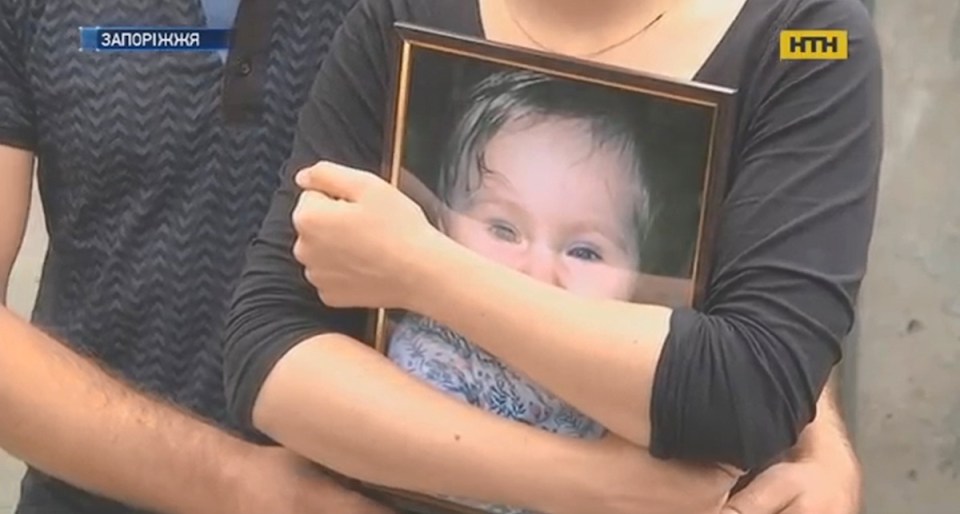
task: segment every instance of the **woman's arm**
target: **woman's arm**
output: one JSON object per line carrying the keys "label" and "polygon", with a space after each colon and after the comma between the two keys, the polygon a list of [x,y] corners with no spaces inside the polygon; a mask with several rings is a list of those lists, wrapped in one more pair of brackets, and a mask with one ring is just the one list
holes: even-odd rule
{"label": "woman's arm", "polygon": [[618,513],[714,512],[733,484],[736,477],[716,468],[698,467],[661,461],[626,442],[590,441],[557,436],[529,426],[498,417],[447,396],[402,371],[372,349],[340,334],[325,334],[308,339],[291,350],[280,360],[263,386],[253,414],[256,426],[289,448],[340,473],[370,483],[406,490],[470,498],[524,507],[551,514],[597,512]]}
{"label": "woman's arm", "polygon": [[618,434],[641,446],[650,446],[650,424],[647,416],[657,363],[668,332],[671,308],[593,299],[574,294],[495,263],[445,237],[437,237],[426,252],[433,257],[416,270],[414,283],[423,285],[410,291],[410,309],[436,319],[492,353]]}
{"label": "woman's arm", "polygon": [[[566,441],[533,428],[496,417],[446,395],[400,370],[372,348],[339,333],[314,336],[292,349],[278,363],[264,384],[253,414],[256,426],[283,444],[343,474],[367,482],[401,489],[489,500],[550,510],[559,505],[544,505],[543,500],[582,486],[574,475],[577,469],[590,469],[589,452],[575,441]],[[525,489],[510,486],[515,483],[526,483]],[[561,473],[545,472],[549,468],[561,469]]]}
{"label": "woman's arm", "polygon": [[711,284],[703,312],[584,299],[488,261],[443,238],[435,238],[430,259],[415,269],[417,287],[410,291],[409,307],[454,329],[620,435],[663,456],[726,462],[741,468],[759,467],[794,445],[801,430],[812,420],[818,396],[840,353],[840,342],[852,326],[855,296],[864,272],[874,213],[881,143],[879,54],[868,15],[857,5],[835,1],[816,11],[798,13],[792,23],[848,30],[850,59],[832,61],[779,61],[774,37],[757,69],[757,82],[747,94],[746,137],[735,151],[732,182],[725,200]]}

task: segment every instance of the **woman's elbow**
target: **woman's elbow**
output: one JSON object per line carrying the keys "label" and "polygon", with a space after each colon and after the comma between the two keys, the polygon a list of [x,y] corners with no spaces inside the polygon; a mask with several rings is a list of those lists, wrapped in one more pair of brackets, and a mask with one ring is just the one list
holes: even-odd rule
{"label": "woman's elbow", "polygon": [[269,429],[273,409],[269,407],[269,402],[262,401],[275,379],[276,371],[284,356],[298,343],[308,336],[302,327],[291,327],[288,323],[281,326],[276,323],[283,319],[283,311],[266,310],[240,302],[235,305],[226,322],[222,360],[224,393],[229,414],[242,429],[253,434],[271,436]]}
{"label": "woman's elbow", "polygon": [[[717,426],[721,426],[716,448],[717,461],[735,466],[744,470],[754,470],[768,465],[780,457],[796,444],[804,427],[813,420],[815,411],[815,400],[809,401],[805,398],[806,394],[776,387],[776,381],[765,378],[757,377],[741,381],[743,385],[739,387],[731,387],[730,397],[725,403],[732,410],[727,414],[716,412]],[[766,386],[770,389],[759,389]]]}
{"label": "woman's elbow", "polygon": [[661,457],[730,464],[745,471],[767,465],[796,444],[800,433],[814,418],[817,400],[837,357],[837,345],[830,345],[809,335],[789,337],[758,328],[756,324],[738,323],[722,318],[693,314],[701,318],[689,325],[686,335],[675,334],[676,342],[667,341],[655,381],[652,410],[653,432],[652,452]]}
{"label": "woman's elbow", "polygon": [[282,432],[296,416],[297,411],[303,406],[293,400],[299,396],[290,391],[300,385],[294,377],[297,371],[298,358],[296,354],[296,346],[308,336],[297,333],[278,339],[258,339],[262,344],[245,352],[225,353],[224,375],[227,386],[227,400],[231,415],[247,430],[275,441],[282,440]]}

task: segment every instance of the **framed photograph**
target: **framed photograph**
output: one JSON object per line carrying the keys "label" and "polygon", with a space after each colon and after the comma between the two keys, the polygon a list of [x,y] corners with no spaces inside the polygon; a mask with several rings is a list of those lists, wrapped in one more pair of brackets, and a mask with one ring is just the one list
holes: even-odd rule
{"label": "framed photograph", "polygon": [[[418,203],[435,226],[453,240],[495,262],[582,296],[697,309],[703,301],[709,275],[718,204],[723,193],[732,127],[734,90],[668,79],[400,23],[396,25],[399,53],[388,119],[382,176]],[[453,331],[415,312],[377,310],[371,313],[367,341],[406,371],[463,401],[505,417],[565,436],[600,438],[606,429],[512,370]],[[424,514],[530,514],[522,508],[376,488],[377,494],[399,509]]]}

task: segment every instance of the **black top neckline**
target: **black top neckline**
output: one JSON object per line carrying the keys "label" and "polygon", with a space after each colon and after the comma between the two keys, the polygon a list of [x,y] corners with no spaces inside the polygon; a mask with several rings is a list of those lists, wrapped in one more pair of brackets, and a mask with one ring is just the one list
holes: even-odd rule
{"label": "black top neckline", "polygon": [[[749,20],[753,17],[758,0],[745,0],[744,4],[724,34],[693,76],[692,81],[697,82],[708,82],[715,75],[714,71],[718,65],[724,61],[734,35],[740,32],[740,27],[745,24],[749,24]],[[483,23],[478,0],[467,2],[468,8],[464,12],[462,23],[458,23],[461,33],[480,38],[487,39],[486,32]]]}

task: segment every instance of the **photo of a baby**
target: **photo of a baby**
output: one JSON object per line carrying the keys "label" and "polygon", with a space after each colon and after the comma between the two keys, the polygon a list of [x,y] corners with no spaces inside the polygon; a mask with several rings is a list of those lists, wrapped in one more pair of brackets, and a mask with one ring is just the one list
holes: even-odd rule
{"label": "photo of a baby", "polygon": [[[450,239],[493,261],[580,296],[621,301],[690,305],[702,211],[711,124],[710,112],[602,85],[523,68],[473,60],[457,55],[423,50],[414,61],[403,116],[400,167],[391,178],[398,187],[421,205],[433,224]],[[568,437],[600,438],[606,429],[447,327],[414,312],[388,312],[375,343],[397,366],[457,399],[509,419]],[[532,514],[521,508],[444,498],[474,511],[501,514]]]}
{"label": "photo of a baby", "polygon": [[[543,281],[585,296],[631,301],[638,281],[641,243],[649,225],[649,194],[643,179],[643,164],[636,131],[618,106],[592,88],[527,71],[504,71],[487,76],[474,87],[466,108],[450,135],[436,189],[442,209],[436,220],[439,229],[455,241],[499,263]],[[604,429],[513,373],[487,353],[431,321],[410,312],[394,329],[388,344],[388,356],[402,367],[468,402],[502,415],[559,433],[582,437],[596,437]]]}
{"label": "photo of a baby", "polygon": [[[642,163],[634,129],[609,101],[573,84],[533,72],[509,71],[492,74],[475,87],[467,109],[452,132],[437,189],[443,210],[437,221],[440,229],[457,242],[500,263],[579,294],[630,301],[636,285],[641,242],[649,215],[648,195],[642,177]],[[599,437],[604,428],[503,365],[491,355],[429,319],[410,312],[396,326],[387,344],[389,358],[407,371],[462,400],[495,413],[554,432],[579,437]],[[497,506],[482,506],[491,513],[519,513],[523,510]]]}

